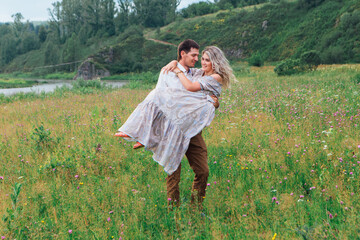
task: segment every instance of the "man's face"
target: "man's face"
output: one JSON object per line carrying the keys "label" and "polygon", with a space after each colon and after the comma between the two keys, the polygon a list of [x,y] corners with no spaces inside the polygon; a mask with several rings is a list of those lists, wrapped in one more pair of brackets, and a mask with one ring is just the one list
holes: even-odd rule
{"label": "man's face", "polygon": [[184,52],[186,51],[181,51],[181,55],[182,57],[181,59],[184,65],[187,67],[191,68],[195,66],[195,64],[198,60],[199,53],[199,49],[193,48],[192,47],[188,53]]}

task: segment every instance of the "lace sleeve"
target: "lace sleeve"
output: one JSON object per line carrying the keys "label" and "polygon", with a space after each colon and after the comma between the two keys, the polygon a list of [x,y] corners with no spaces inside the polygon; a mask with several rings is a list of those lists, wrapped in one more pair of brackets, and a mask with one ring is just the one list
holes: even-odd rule
{"label": "lace sleeve", "polygon": [[219,97],[221,93],[222,85],[214,78],[210,76],[205,76],[198,79],[198,80],[200,84],[202,90],[209,91],[213,93],[216,97]]}

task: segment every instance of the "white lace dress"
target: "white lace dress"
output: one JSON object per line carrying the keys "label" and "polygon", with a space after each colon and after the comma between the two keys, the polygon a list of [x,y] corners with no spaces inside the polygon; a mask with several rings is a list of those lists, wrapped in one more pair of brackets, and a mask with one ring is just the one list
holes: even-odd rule
{"label": "white lace dress", "polygon": [[202,129],[210,124],[215,115],[215,108],[212,103],[211,95],[220,96],[221,90],[221,84],[210,76],[203,76],[203,70],[195,70],[192,81],[199,81],[202,90],[195,92],[191,92],[181,88],[165,87],[157,87],[148,94],[144,101],[140,103],[119,130],[131,137],[133,141],[137,141],[143,144],[147,150],[152,151],[154,160],[164,167],[165,172],[170,175],[177,169],[188,148],[190,139],[199,133]]}

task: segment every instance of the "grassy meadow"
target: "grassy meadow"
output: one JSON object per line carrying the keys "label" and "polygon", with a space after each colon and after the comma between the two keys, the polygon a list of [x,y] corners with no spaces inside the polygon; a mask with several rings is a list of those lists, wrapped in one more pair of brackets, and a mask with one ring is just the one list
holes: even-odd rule
{"label": "grassy meadow", "polygon": [[230,89],[223,92],[215,119],[202,133],[208,147],[210,175],[202,214],[190,206],[191,185],[194,175],[186,160],[182,161],[181,206],[170,211],[167,204],[165,173],[152,159],[150,152],[143,150],[133,150],[130,143],[112,136],[137,105],[149,93],[149,89],[94,90],[86,94],[79,92],[66,92],[63,96],[51,95],[24,97],[8,102],[3,101],[0,106],[0,219],[0,236],[4,239],[322,239],[357,239],[360,233],[359,221],[360,201],[360,86],[358,80],[360,65],[343,65],[321,66],[317,71],[288,77],[278,77],[273,71],[273,67],[251,68],[236,63],[234,67],[238,80]]}

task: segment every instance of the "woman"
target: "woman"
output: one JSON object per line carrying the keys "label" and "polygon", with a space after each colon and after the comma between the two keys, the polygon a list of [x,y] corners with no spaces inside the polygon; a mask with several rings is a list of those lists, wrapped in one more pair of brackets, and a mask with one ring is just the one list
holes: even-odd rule
{"label": "woman", "polygon": [[134,140],[138,142],[133,148],[137,148],[144,145],[146,149],[152,151],[154,160],[164,167],[164,170],[170,175],[177,169],[188,147],[190,139],[211,123],[215,115],[215,108],[212,103],[211,95],[220,96],[222,87],[228,87],[232,78],[234,78],[231,68],[226,58],[221,50],[213,45],[204,49],[201,60],[202,69],[191,69],[193,76],[193,81],[189,80],[180,69],[176,67],[176,61],[169,64],[164,70],[171,69],[179,78],[185,89],[173,88],[155,88],[137,107],[115,136],[123,137],[128,140]]}

